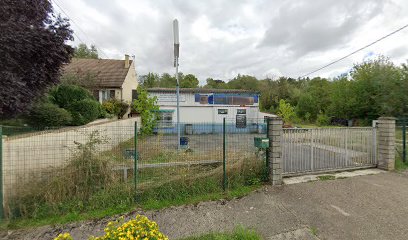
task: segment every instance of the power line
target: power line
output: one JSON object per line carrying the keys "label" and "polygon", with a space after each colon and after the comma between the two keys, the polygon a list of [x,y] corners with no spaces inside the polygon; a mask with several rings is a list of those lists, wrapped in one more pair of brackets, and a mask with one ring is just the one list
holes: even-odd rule
{"label": "power line", "polygon": [[[61,4],[58,4],[56,0],[51,0],[66,16],[69,20],[77,26],[77,27],[84,35],[85,36],[92,41],[87,35],[73,19],[69,17],[69,16],[60,5]],[[99,52],[103,54],[107,59],[109,57],[95,44],[94,44],[98,51]],[[73,33],[78,39],[81,43],[85,44],[85,42],[81,40],[81,39],[74,31]]]}
{"label": "power line", "polygon": [[321,70],[330,66],[360,51],[377,43],[385,39],[402,30],[408,27],[408,24],[405,25],[390,33],[374,41],[369,44],[362,47],[340,58],[334,61],[319,68],[300,77],[302,78],[310,75]]}

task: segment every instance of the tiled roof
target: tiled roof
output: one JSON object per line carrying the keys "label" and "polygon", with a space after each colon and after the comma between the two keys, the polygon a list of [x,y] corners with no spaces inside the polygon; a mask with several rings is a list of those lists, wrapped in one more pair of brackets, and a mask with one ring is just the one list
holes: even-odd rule
{"label": "tiled roof", "polygon": [[[197,88],[180,88],[180,93],[248,93],[257,94],[260,92],[256,91],[249,90],[235,89],[217,89]],[[148,88],[147,91],[150,92],[154,92],[171,93],[175,93],[177,89],[173,88]]]}
{"label": "tiled roof", "polygon": [[[93,85],[100,87],[121,87],[124,81],[129,70],[129,68],[125,68],[125,60],[101,59],[83,59],[73,58],[69,64],[65,66],[63,70],[64,74],[70,74],[84,76],[89,75],[93,76]],[[129,67],[132,63],[132,60],[129,60]]]}

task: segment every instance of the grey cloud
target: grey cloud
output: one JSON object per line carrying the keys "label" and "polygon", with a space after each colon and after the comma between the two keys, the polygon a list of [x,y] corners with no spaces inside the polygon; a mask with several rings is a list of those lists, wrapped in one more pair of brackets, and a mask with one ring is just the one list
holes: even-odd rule
{"label": "grey cloud", "polygon": [[326,50],[344,44],[352,38],[354,33],[372,18],[381,13],[385,2],[380,0],[360,1],[353,1],[317,0],[312,3],[309,1],[288,1],[280,7],[278,15],[271,20],[270,25],[266,31],[264,37],[259,46],[262,47],[274,47],[283,46],[295,56],[300,56],[311,52]]}

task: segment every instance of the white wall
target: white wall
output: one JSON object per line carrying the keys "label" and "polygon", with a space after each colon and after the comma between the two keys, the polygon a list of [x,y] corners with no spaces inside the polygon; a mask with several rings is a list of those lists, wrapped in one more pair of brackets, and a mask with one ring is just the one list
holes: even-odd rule
{"label": "white wall", "polygon": [[94,131],[98,131],[103,136],[107,136],[107,143],[101,145],[100,150],[108,150],[122,142],[131,139],[134,135],[134,121],[141,122],[139,117],[96,124],[77,127],[72,127],[55,130],[45,131],[9,137],[3,136],[3,185],[5,200],[13,193],[13,188],[17,182],[23,182],[40,171],[46,169],[52,171],[52,167],[58,167],[66,163],[72,156],[72,151],[76,146],[75,142],[81,143],[85,143],[89,134]]}

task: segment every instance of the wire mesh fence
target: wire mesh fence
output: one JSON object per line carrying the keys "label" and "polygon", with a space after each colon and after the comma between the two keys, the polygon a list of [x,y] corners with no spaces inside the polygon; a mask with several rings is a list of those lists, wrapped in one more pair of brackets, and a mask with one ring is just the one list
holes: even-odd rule
{"label": "wire mesh fence", "polygon": [[[183,133],[181,139],[177,139],[176,126],[169,126],[154,130],[155,134],[142,136],[137,133],[137,126],[130,124],[119,126],[95,126],[79,128],[68,128],[53,130],[46,130],[21,134],[11,134],[2,140],[2,173],[5,216],[9,218],[40,218],[46,216],[55,216],[91,210],[107,209],[113,206],[131,206],[136,203],[152,206],[157,202],[184,199],[202,194],[221,193],[225,190],[258,184],[265,179],[265,149],[254,147],[254,138],[266,135],[266,123],[251,123],[246,127],[238,126],[234,121],[226,121],[225,124],[201,123],[184,123],[180,125]],[[180,149],[177,148],[180,140]]]}

